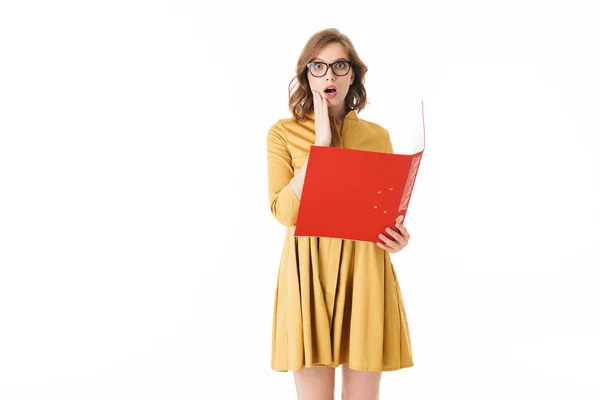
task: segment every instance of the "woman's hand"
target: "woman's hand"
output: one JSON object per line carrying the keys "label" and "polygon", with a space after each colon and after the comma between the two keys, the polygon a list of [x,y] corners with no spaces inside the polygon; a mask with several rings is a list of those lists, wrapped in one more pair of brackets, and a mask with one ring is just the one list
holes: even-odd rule
{"label": "woman's hand", "polygon": [[323,94],[313,89],[313,102],[315,114],[315,128],[316,136],[314,144],[321,146],[330,146],[331,140],[331,130],[328,112],[328,104],[327,100]]}
{"label": "woman's hand", "polygon": [[397,222],[395,226],[399,229],[397,231],[391,228],[386,228],[386,233],[392,237],[390,240],[386,235],[380,233],[379,238],[385,243],[377,242],[377,246],[388,251],[388,252],[393,253],[399,252],[401,250],[407,245],[410,238],[411,237],[407,230],[401,222]]}

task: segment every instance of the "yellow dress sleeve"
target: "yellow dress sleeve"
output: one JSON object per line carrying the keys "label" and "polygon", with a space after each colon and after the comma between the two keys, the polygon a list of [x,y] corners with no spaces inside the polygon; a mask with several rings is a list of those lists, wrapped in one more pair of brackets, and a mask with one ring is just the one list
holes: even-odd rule
{"label": "yellow dress sleeve", "polygon": [[290,227],[295,225],[300,201],[291,187],[290,182],[294,175],[291,155],[286,144],[284,133],[284,128],[280,120],[270,128],[267,137],[268,188],[270,206],[271,212],[278,221],[285,226]]}
{"label": "yellow dress sleeve", "polygon": [[391,143],[391,138],[388,131],[386,130],[385,130],[387,137],[387,142],[386,151],[389,153],[394,153],[393,148],[392,141]]}

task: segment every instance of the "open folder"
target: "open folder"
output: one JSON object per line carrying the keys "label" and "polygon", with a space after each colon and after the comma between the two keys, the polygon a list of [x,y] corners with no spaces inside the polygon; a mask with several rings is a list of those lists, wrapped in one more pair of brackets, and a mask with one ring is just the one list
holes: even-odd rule
{"label": "open folder", "polygon": [[[294,236],[315,236],[381,243],[379,236],[388,227],[394,228],[396,221],[404,222],[424,148],[423,143],[423,150],[410,155],[321,146],[311,146],[307,168],[298,211]],[[421,101],[421,116],[423,123],[423,135],[425,132],[423,105]]]}

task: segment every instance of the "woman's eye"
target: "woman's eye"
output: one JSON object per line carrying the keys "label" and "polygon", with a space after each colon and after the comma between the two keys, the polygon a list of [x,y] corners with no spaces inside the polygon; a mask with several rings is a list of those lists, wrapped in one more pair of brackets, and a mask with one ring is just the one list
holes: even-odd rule
{"label": "woman's eye", "polygon": [[345,67],[345,63],[341,62],[339,63],[337,63],[336,66],[337,68],[341,68],[340,69]]}

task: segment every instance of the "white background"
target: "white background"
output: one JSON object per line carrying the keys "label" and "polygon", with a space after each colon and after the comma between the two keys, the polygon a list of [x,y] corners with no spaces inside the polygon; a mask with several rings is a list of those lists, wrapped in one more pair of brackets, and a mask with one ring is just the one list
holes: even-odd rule
{"label": "white background", "polygon": [[[269,212],[266,163],[266,133],[279,118],[288,118],[287,88],[303,45],[318,30],[334,26],[350,37],[369,70],[365,81],[369,102],[359,117],[381,124],[390,132],[396,152],[404,151],[413,104],[425,103],[427,142],[405,224],[413,238],[406,249],[392,256],[402,290],[411,333],[415,367],[383,374],[380,399],[597,399],[600,394],[599,256],[600,152],[599,5],[598,1],[525,1],[510,1],[332,2],[62,1],[1,1],[0,12],[0,399],[296,399],[292,373],[270,371],[272,314],[278,264],[285,230]],[[336,392],[342,387],[339,368]]]}

